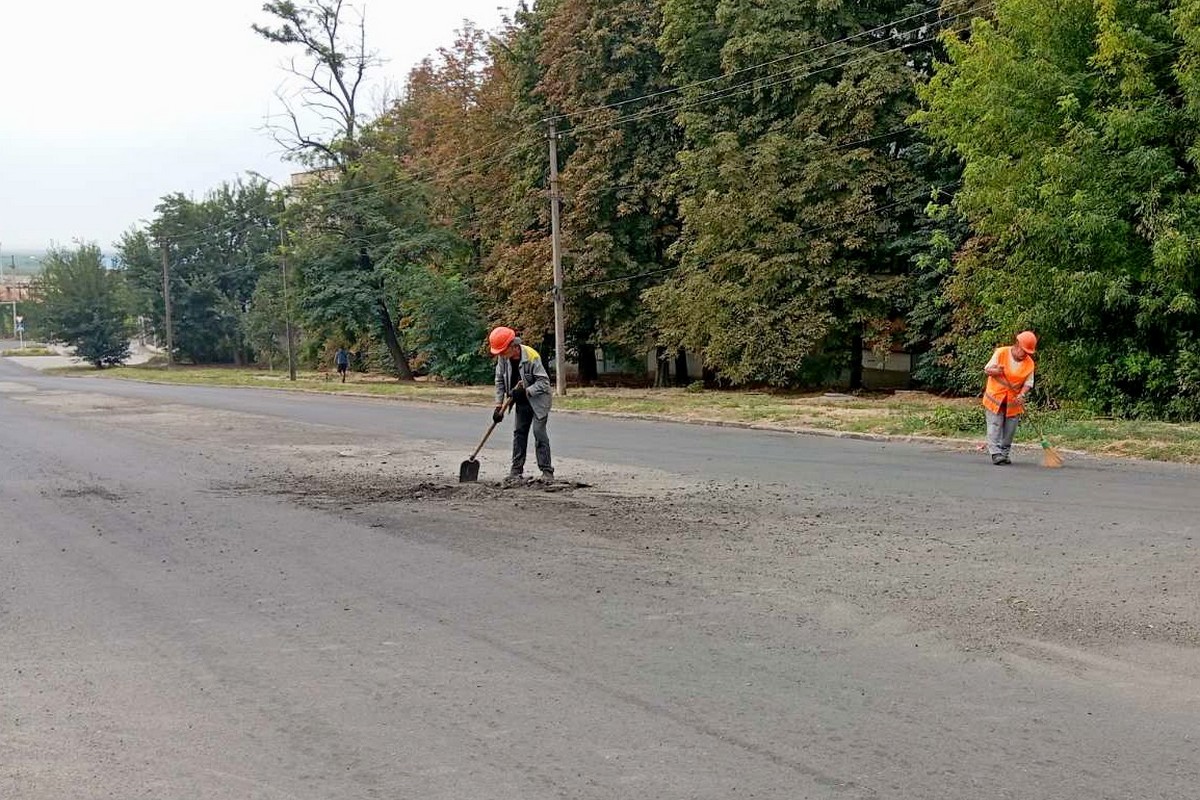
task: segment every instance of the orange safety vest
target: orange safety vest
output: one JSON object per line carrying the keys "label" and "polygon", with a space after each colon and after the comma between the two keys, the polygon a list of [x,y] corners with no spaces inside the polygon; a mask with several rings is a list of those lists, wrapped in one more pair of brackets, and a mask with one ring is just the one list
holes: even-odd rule
{"label": "orange safety vest", "polygon": [[1019,361],[1013,358],[1010,345],[996,349],[996,362],[1003,369],[1004,377],[1014,388],[1009,388],[992,376],[987,377],[982,403],[985,408],[994,413],[999,413],[1002,405],[1006,408],[1006,417],[1019,416],[1023,410],[1023,403],[1015,399],[1026,381],[1036,368],[1033,357],[1027,354],[1024,360]]}

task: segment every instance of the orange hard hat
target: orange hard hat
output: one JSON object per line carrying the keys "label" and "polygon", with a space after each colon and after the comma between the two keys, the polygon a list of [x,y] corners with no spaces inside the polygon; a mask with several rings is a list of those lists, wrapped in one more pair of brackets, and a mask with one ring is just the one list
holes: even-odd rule
{"label": "orange hard hat", "polygon": [[501,326],[493,329],[488,338],[489,348],[492,355],[500,355],[506,351],[516,337],[516,333],[512,328]]}
{"label": "orange hard hat", "polygon": [[1035,353],[1037,346],[1037,337],[1033,332],[1028,330],[1022,332],[1017,335],[1016,340],[1022,349],[1029,353]]}

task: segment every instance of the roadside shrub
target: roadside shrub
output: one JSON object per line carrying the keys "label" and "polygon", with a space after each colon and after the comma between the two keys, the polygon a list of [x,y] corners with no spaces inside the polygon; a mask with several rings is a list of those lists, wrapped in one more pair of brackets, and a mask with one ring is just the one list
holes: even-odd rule
{"label": "roadside shrub", "polygon": [[408,337],[418,355],[426,364],[429,373],[454,382],[468,384],[488,383],[493,374],[493,361],[480,348],[487,334],[481,315],[467,283],[459,276],[441,273],[426,267],[417,267],[410,271],[403,284],[406,291],[401,307],[409,326]]}

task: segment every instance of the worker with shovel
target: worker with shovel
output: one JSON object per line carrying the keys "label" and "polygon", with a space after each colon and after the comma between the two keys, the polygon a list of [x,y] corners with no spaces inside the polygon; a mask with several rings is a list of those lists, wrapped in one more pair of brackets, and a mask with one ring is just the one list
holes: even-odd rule
{"label": "worker with shovel", "polygon": [[554,478],[547,424],[552,400],[550,379],[539,355],[533,348],[523,345],[513,329],[506,327],[497,327],[489,334],[489,351],[496,357],[495,382],[497,404],[493,412],[493,422],[502,422],[507,399],[515,414],[511,470],[506,482],[522,481],[530,431],[534,435],[536,460],[543,482],[552,482]]}
{"label": "worker with shovel", "polygon": [[1025,398],[1033,386],[1036,365],[1032,356],[1036,352],[1037,338],[1031,330],[1018,333],[1014,344],[996,349],[984,370],[987,378],[983,399],[987,422],[987,446],[993,465],[1011,465],[1010,455],[1012,444],[1020,418],[1025,409]]}

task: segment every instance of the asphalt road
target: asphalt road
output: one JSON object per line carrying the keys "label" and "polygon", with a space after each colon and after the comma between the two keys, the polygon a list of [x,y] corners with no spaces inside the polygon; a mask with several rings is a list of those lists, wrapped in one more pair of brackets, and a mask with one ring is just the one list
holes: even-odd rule
{"label": "asphalt road", "polygon": [[[0,697],[0,797],[311,798],[1195,798],[1200,779],[1200,658],[1195,645],[1200,565],[1192,544],[1200,508],[1195,468],[1085,460],[1050,473],[1029,462],[998,470],[973,453],[936,448],[555,414],[551,433],[562,477],[625,476],[646,495],[555,498],[503,493],[427,503],[437,487],[385,503],[313,502],[261,488],[297,475],[318,446],[373,446],[447,483],[486,425],[488,410],[260,391],[164,386],[38,375],[0,361]],[[1040,622],[970,592],[990,576],[1027,574],[1047,592]],[[943,577],[928,550],[874,548],[919,536],[972,554]],[[1101,624],[1078,615],[1100,598],[1113,609]],[[485,477],[502,475],[502,446],[485,454]],[[907,572],[879,572],[885,549]],[[880,600],[915,589],[921,602]],[[1118,608],[1125,600],[1144,609],[1140,617]],[[983,609],[964,619],[951,606]]]}

